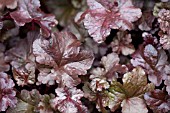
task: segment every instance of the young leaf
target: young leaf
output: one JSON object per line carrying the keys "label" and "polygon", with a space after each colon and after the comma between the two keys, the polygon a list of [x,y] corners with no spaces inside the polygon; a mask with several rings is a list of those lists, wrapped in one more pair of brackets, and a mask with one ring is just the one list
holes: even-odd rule
{"label": "young leaf", "polygon": [[131,0],[117,0],[113,1],[101,0],[102,1],[94,0],[87,0],[87,5],[88,3],[89,8],[83,15],[82,13],[82,17],[85,27],[88,31],[88,32],[93,38],[96,42],[100,43],[104,41],[106,37],[110,34],[111,29],[131,30],[133,28],[133,24],[132,23],[140,18],[142,14],[140,9],[139,8],[135,8],[132,3]]}
{"label": "young leaf", "polygon": [[54,112],[50,104],[50,99],[53,99],[55,96],[52,94],[49,95],[45,94],[46,95],[42,95],[42,96],[40,100],[41,100],[38,105],[39,112],[42,113],[54,113]]}
{"label": "young leaf", "polygon": [[105,67],[103,68],[99,67],[92,69],[90,77],[91,81],[92,79],[91,83],[91,87],[93,91],[102,91],[102,89],[106,89],[109,88],[109,84],[108,82],[118,78],[118,73],[124,73],[128,70],[126,66],[124,65],[120,65],[119,62],[120,60],[117,54],[115,53],[111,53],[106,56],[103,56],[101,60],[101,64]]}
{"label": "young leaf", "polygon": [[135,50],[134,46],[131,44],[132,40],[131,38],[131,34],[129,34],[126,32],[118,32],[117,35],[117,37],[113,39],[112,44],[111,42],[112,51],[118,53],[119,55],[120,51],[123,55],[128,55],[132,54]]}

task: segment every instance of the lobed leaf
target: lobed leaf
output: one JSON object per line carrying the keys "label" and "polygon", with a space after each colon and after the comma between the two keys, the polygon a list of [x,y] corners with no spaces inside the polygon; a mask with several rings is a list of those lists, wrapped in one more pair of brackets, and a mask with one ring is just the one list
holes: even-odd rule
{"label": "lobed leaf", "polygon": [[40,69],[39,67],[40,73],[38,79],[39,82],[45,84],[54,84],[54,80],[58,83],[63,86],[71,87],[75,86],[80,83],[80,80],[77,75],[84,75],[88,72],[87,71],[91,66],[93,62],[93,56],[92,52],[80,49],[81,44],[76,38],[73,34],[66,32],[63,32],[59,33],[54,33],[50,39],[45,39],[42,37],[38,39],[35,40],[33,44],[33,52],[36,57],[36,61],[40,64]]}
{"label": "lobed leaf", "polygon": [[38,24],[41,28],[41,34],[42,34],[47,37],[51,36],[50,35],[51,29],[51,27],[53,27],[57,24],[58,24],[57,20],[56,20],[54,15],[50,14],[46,14],[40,10],[42,9],[38,8],[40,7],[40,1],[38,0],[19,0],[18,3],[18,9],[15,11],[10,13],[11,18],[13,18],[17,25],[22,26],[23,26],[27,23],[34,22]]}
{"label": "lobed leaf", "polygon": [[131,30],[133,28],[133,24],[132,23],[140,18],[142,14],[140,9],[139,8],[135,8],[132,3],[131,0],[118,0],[110,2],[111,1],[103,0],[99,1],[93,0],[87,0],[87,5],[88,3],[89,8],[83,15],[82,13],[82,17],[84,24],[85,28],[87,29],[90,36],[98,43],[99,43],[103,42],[110,33],[111,29]]}

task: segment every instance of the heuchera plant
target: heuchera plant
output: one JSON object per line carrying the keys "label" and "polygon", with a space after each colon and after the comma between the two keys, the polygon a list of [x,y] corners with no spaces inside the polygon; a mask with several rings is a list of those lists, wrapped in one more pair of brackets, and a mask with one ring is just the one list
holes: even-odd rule
{"label": "heuchera plant", "polygon": [[0,0],[0,112],[11,113],[169,113],[170,111],[170,0]]}

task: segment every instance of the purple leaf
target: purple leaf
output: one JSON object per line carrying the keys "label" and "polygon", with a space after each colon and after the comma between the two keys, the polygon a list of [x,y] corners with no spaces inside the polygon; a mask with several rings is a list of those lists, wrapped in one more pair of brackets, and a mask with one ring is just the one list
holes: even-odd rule
{"label": "purple leaf", "polygon": [[18,10],[10,13],[10,16],[13,18],[17,25],[22,26],[24,26],[26,22],[27,23],[34,22],[38,24],[41,28],[41,34],[42,34],[47,37],[51,36],[50,35],[51,27],[53,27],[58,23],[57,20],[56,20],[54,15],[50,14],[46,14],[40,10],[42,9],[38,8],[40,7],[40,1],[38,0],[19,0],[19,6]]}
{"label": "purple leaf", "polygon": [[119,55],[120,51],[123,55],[128,55],[132,54],[135,50],[134,46],[131,44],[132,40],[131,38],[131,34],[129,34],[126,32],[118,32],[117,35],[117,37],[113,39],[112,44],[111,42],[112,51],[118,53]]}
{"label": "purple leaf", "polygon": [[[160,49],[157,49],[153,42],[151,42],[155,39],[149,39],[144,42],[147,44],[142,44],[139,46],[139,50],[136,51],[132,56],[131,62],[133,66],[140,66],[144,68],[146,73],[148,74],[148,76],[149,80],[155,84],[157,86],[159,86],[162,82],[162,80],[166,78],[167,74],[165,72],[165,66],[168,65],[167,58],[168,58],[164,50]],[[149,41],[150,40],[151,44],[148,43]]]}
{"label": "purple leaf", "polygon": [[[33,46],[33,52],[36,57],[36,60],[41,66],[39,68],[40,72],[38,79],[39,82],[45,84],[54,84],[54,80],[58,83],[63,86],[71,87],[75,86],[80,83],[80,80],[77,75],[84,75],[88,72],[87,71],[91,66],[93,62],[93,55],[91,51],[88,51],[80,49],[81,44],[76,38],[73,34],[66,32],[64,32],[60,33],[53,33],[50,39],[45,39],[42,37],[34,41]],[[45,67],[41,67],[42,66],[44,66]]]}
{"label": "purple leaf", "polygon": [[17,102],[17,98],[15,97],[16,95],[16,90],[15,92],[13,87],[15,86],[15,85],[12,79],[10,78],[9,77],[6,73],[0,72],[0,111],[4,111],[6,110],[8,106],[13,107],[15,107]]}
{"label": "purple leaf", "polygon": [[88,32],[93,38],[96,42],[100,43],[104,41],[106,37],[110,34],[111,29],[119,29],[126,30],[126,29],[130,30],[133,28],[133,24],[132,23],[140,18],[142,14],[140,9],[139,8],[135,8],[132,3],[131,0],[117,0],[113,2],[108,1],[106,0],[102,0],[98,2],[95,0],[87,0],[87,5],[88,3],[89,8],[83,15],[82,13],[82,17],[85,27],[88,31]]}
{"label": "purple leaf", "polygon": [[148,110],[143,99],[137,97],[133,97],[133,98],[123,100],[122,105],[121,103],[122,109],[122,113],[148,113]]}
{"label": "purple leaf", "polygon": [[83,96],[83,92],[79,89],[77,89],[74,87],[70,89],[64,88],[57,88],[55,91],[57,95],[57,97],[51,100],[51,106],[53,106],[53,108],[58,109],[60,112],[65,113],[87,113],[86,107],[82,105],[81,101],[80,100]]}
{"label": "purple leaf", "polygon": [[160,29],[163,30],[159,33],[160,37],[160,42],[162,45],[164,49],[169,49],[170,47],[170,43],[169,45],[170,41],[170,21],[169,23],[170,17],[169,18],[170,12],[170,10],[162,9],[161,9],[158,14],[158,21],[160,24]]}
{"label": "purple leaf", "polygon": [[146,103],[149,107],[151,109],[155,112],[153,113],[167,113],[170,109],[170,96],[165,93],[162,91],[158,89],[155,90],[151,92],[149,92],[144,95],[144,99],[146,100]]}
{"label": "purple leaf", "polygon": [[28,38],[23,39],[15,46],[6,52],[6,58],[5,56],[6,61],[10,62],[11,66],[12,64],[12,69],[14,78],[17,82],[18,85],[21,85],[34,84],[35,80],[35,68],[36,70],[35,58],[33,54],[32,53],[32,45],[34,40],[38,37],[38,33],[36,32],[28,32],[27,37]]}
{"label": "purple leaf", "polygon": [[98,67],[93,69],[92,69],[91,73],[90,78],[92,81],[91,80],[91,85],[90,85],[92,90],[95,91],[102,91],[102,89],[106,89],[110,86],[108,82],[110,81],[110,83],[113,79],[117,79],[118,77],[118,73],[124,74],[122,73],[124,73],[128,70],[126,66],[124,65],[120,65],[119,62],[120,60],[117,54],[115,53],[111,53],[106,56],[103,56],[101,60],[101,64],[105,67],[103,68]]}

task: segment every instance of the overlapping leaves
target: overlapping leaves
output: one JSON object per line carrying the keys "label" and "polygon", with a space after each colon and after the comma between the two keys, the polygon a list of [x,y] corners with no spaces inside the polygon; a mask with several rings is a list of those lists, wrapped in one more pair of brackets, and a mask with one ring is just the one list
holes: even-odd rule
{"label": "overlapping leaves", "polygon": [[12,69],[14,78],[17,82],[17,84],[22,86],[25,85],[30,84],[34,84],[35,80],[35,73],[36,67],[35,58],[32,52],[32,46],[33,42],[38,36],[38,32],[30,32],[27,34],[27,38],[20,40],[16,45],[6,52],[6,55],[5,60],[9,62],[12,66]]}
{"label": "overlapping leaves", "polygon": [[40,1],[38,0],[19,0],[18,3],[19,4],[18,7],[17,11],[12,12],[11,11],[10,16],[13,18],[17,25],[22,26],[23,26],[27,23],[33,22],[31,23],[37,23],[41,28],[41,32],[44,36],[49,37],[51,32],[51,27],[53,27],[58,23],[57,20],[56,20],[54,15],[50,14],[46,14],[40,10],[42,9],[38,8],[40,7]]}

